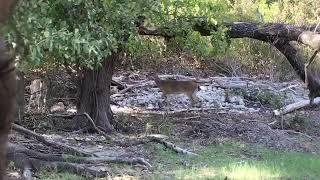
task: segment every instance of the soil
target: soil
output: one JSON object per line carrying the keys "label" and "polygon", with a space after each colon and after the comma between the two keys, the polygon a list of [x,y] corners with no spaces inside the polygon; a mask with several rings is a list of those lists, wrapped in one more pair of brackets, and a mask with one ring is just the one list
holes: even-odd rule
{"label": "soil", "polygon": [[[142,137],[147,134],[163,134],[169,136],[169,142],[178,142],[183,147],[187,147],[191,143],[203,146],[222,141],[239,141],[254,146],[262,146],[274,149],[281,150],[313,153],[320,154],[320,107],[304,109],[295,112],[281,117],[276,117],[272,114],[273,106],[264,105],[260,102],[241,97],[245,103],[242,108],[235,108],[234,104],[229,104],[227,109],[221,101],[222,106],[213,106],[216,108],[193,111],[176,111],[185,108],[186,100],[180,100],[184,97],[177,98],[172,100],[173,110],[168,113],[163,107],[159,90],[148,87],[138,88],[125,94],[125,98],[121,101],[113,98],[115,104],[113,107],[115,118],[114,128],[125,137],[130,138]],[[143,144],[127,147],[120,146],[117,144],[110,144],[104,136],[75,132],[68,132],[69,128],[65,128],[65,121],[71,121],[61,118],[49,118],[44,115],[29,114],[28,119],[22,122],[25,126],[35,130],[39,133],[44,133],[46,137],[58,142],[62,142],[76,147],[84,151],[100,156],[141,157],[147,160],[152,160],[152,155],[143,148]],[[41,152],[58,154],[63,153],[56,149],[49,148],[34,140],[27,139],[16,133],[10,136],[12,141]],[[139,166],[134,166],[132,170],[125,170],[116,166],[111,166],[104,170],[114,174],[122,173],[130,175],[141,175],[143,176],[151,172]],[[135,107],[135,103],[122,102],[131,98],[135,100],[137,96],[143,96],[155,99],[153,108],[150,110],[148,103],[141,103]],[[304,94],[303,85],[300,84],[296,89],[290,89],[285,93],[292,92],[290,102],[305,98],[308,94]],[[278,90],[291,84],[297,84],[296,81],[282,83],[282,87],[271,83],[270,87],[278,87]],[[145,80],[145,76],[137,75],[132,75],[131,82],[133,84],[133,79],[139,82]],[[121,81],[120,83],[129,84],[129,81]],[[249,111],[250,107],[256,109],[256,111]],[[60,122],[55,124],[49,123],[53,121]],[[59,85],[64,83],[59,79]],[[118,75],[117,80],[122,79]],[[127,111],[123,111],[128,109],[133,111]],[[115,94],[119,92],[116,89]],[[292,98],[293,94],[297,95]],[[217,89],[210,89],[213,91]]]}

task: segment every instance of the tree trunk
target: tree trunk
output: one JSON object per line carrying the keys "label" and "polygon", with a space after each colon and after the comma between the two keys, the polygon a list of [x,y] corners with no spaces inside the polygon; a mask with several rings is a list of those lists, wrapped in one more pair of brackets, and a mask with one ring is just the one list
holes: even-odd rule
{"label": "tree trunk", "polygon": [[118,57],[118,53],[113,53],[110,57],[106,58],[102,64],[102,66],[96,70],[85,69],[83,75],[84,75],[81,81],[81,90],[78,105],[78,113],[88,113],[92,118],[97,126],[104,131],[110,133],[113,128],[111,124],[113,116],[110,106],[110,88],[113,72],[113,68],[114,62]]}
{"label": "tree trunk", "polygon": [[[9,55],[6,48],[5,43],[0,38],[0,180],[2,180],[6,167],[5,163],[6,161],[7,143],[8,139],[8,133],[10,132],[11,124],[14,118],[15,108],[16,83],[16,79],[14,63],[13,59]],[[1,8],[1,3],[0,6]]]}

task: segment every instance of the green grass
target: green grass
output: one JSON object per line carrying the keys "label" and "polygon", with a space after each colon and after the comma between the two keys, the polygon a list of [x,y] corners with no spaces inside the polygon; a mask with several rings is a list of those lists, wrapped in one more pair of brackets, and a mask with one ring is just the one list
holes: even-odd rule
{"label": "green grass", "polygon": [[210,145],[201,149],[198,157],[188,157],[183,155],[179,155],[169,150],[165,150],[162,146],[148,146],[147,148],[153,152],[155,156],[155,160],[152,162],[155,169],[152,179],[224,179],[224,178],[240,180],[263,179],[320,179],[320,156],[311,154],[299,153],[293,153],[270,150],[259,148],[250,148],[244,145],[228,143],[230,144]]}
{"label": "green grass", "polygon": [[86,178],[73,174],[69,173],[65,172],[67,173],[57,173],[50,171],[42,171],[37,174],[38,178],[42,180],[85,180]]}
{"label": "green grass", "polygon": [[[189,156],[181,155],[164,148],[162,145],[149,144],[145,146],[147,150],[151,152],[154,158],[151,161],[153,168],[149,177],[142,177],[142,179],[211,179],[224,179],[245,180],[285,179],[296,180],[316,180],[320,179],[320,156],[312,154],[277,151],[263,148],[255,148],[247,146],[243,144],[235,143],[219,143],[221,144],[210,145],[205,147],[201,147],[198,152],[199,156]],[[38,174],[39,179],[46,180],[75,180],[88,179],[86,178],[67,173],[55,173],[48,171],[43,171]],[[121,169],[127,170],[131,167],[127,165],[121,165]],[[139,172],[136,172],[138,176],[139,176]]]}

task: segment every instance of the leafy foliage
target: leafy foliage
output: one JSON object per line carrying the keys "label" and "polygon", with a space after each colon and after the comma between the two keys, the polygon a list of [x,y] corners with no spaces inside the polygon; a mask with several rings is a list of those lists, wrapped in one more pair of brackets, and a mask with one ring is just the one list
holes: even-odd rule
{"label": "leafy foliage", "polygon": [[[242,51],[249,50],[248,57],[244,57],[244,61],[249,61],[258,53],[253,49],[259,49],[254,43],[249,44],[245,41],[230,46],[230,41],[226,34],[227,28],[221,26],[222,22],[241,21],[270,22],[282,22],[299,24],[306,23],[317,23],[320,18],[319,2],[313,0],[309,1],[287,0],[280,1],[270,0],[174,0],[101,0],[93,1],[77,0],[57,1],[51,0],[29,1],[20,1],[12,23],[19,31],[6,35],[9,42],[17,41],[17,36],[23,40],[27,52],[24,65],[28,69],[37,65],[46,65],[76,64],[81,67],[94,68],[98,67],[105,58],[115,51],[125,48],[133,58],[139,59],[144,54],[151,57],[157,58],[167,52],[181,51],[190,53],[196,56],[205,58],[232,52],[236,56]],[[164,31],[176,37],[169,42],[139,37],[135,23],[139,16],[148,17],[153,25],[161,28],[165,27]],[[194,24],[204,22],[209,23],[210,37],[203,37],[192,28]],[[269,57],[267,61],[275,57]],[[265,49],[265,45],[260,48]]]}
{"label": "leafy foliage", "polygon": [[[146,3],[146,1],[111,1],[113,0],[99,1],[71,0],[65,1],[45,0],[39,1],[32,0],[28,1],[20,1],[15,13],[14,20],[15,26],[19,31],[20,36],[23,40],[25,45],[28,49],[27,63],[32,66],[47,62],[54,64],[76,64],[81,67],[94,68],[99,66],[103,60],[113,52],[118,50],[122,45],[126,37],[135,30],[134,21],[141,12],[147,11],[149,6],[141,7],[144,3],[148,4],[152,7],[152,3]],[[9,39],[14,39],[10,33]]]}

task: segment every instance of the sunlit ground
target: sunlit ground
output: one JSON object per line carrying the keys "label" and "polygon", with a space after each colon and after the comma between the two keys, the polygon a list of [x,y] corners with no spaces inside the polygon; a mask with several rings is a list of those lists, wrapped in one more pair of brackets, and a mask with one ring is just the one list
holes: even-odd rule
{"label": "sunlit ground", "polygon": [[[237,143],[223,143],[204,147],[194,146],[198,151],[199,156],[188,156],[177,154],[165,148],[161,145],[149,144],[145,145],[146,150],[152,153],[153,157],[151,161],[153,168],[147,177],[139,177],[139,171],[136,175],[120,174],[112,174],[112,178],[125,180],[140,179],[220,179],[247,180],[282,179],[297,179],[316,180],[320,179],[320,156],[314,154],[286,152],[271,150],[263,148],[249,147],[245,145]],[[86,178],[66,173],[56,174],[52,172],[45,172],[39,174],[40,179],[59,179],[63,180],[86,179]],[[122,168],[128,170],[133,167],[123,165]],[[109,179],[107,177],[101,179]]]}
{"label": "sunlit ground", "polygon": [[156,156],[156,172],[153,177],[155,179],[165,179],[169,178],[178,179],[223,179],[227,177],[229,179],[239,179],[244,180],[249,179],[289,179],[320,179],[320,156],[309,154],[284,152],[262,149],[261,148],[257,149],[249,148],[245,146],[237,144],[222,144],[220,145],[213,145],[201,148],[200,152],[198,157],[187,157],[183,155],[178,155],[162,148],[163,147],[149,148],[154,149]]}

